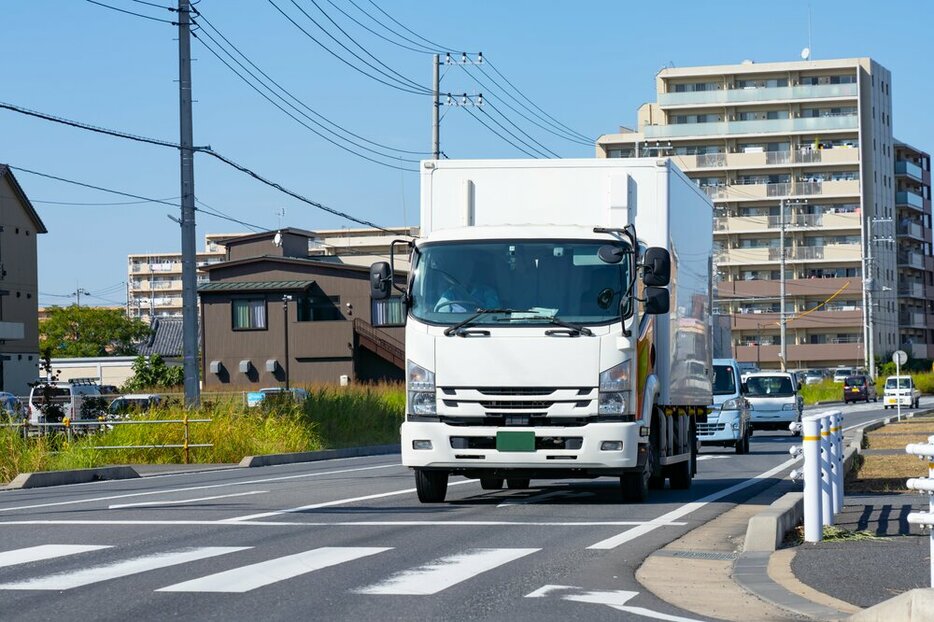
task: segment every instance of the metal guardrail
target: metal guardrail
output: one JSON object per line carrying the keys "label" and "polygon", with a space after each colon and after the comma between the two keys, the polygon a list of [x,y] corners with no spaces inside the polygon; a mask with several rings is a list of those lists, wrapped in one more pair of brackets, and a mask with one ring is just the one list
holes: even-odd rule
{"label": "metal guardrail", "polygon": [[822,541],[824,525],[832,525],[836,514],[842,511],[844,499],[843,436],[843,414],[839,411],[830,411],[802,418],[802,423],[794,422],[788,426],[793,431],[801,431],[803,443],[789,448],[790,453],[795,457],[804,455],[803,469],[791,471],[792,480],[804,479],[804,541],[813,543]]}
{"label": "metal guardrail", "polygon": [[92,420],[81,420],[73,421],[66,418],[60,423],[31,423],[25,419],[20,423],[0,424],[0,427],[15,428],[20,428],[25,438],[31,436],[30,431],[39,431],[38,436],[49,436],[51,431],[57,431],[65,434],[66,438],[70,442],[79,436],[78,430],[84,428],[83,434],[111,429],[115,426],[126,425],[150,425],[181,424],[183,428],[183,442],[179,444],[119,445],[80,445],[81,449],[98,450],[144,449],[183,449],[184,464],[190,464],[190,448],[200,448],[213,447],[213,443],[191,443],[190,424],[197,423],[209,423],[214,420],[201,418],[195,419],[185,416],[181,419],[139,420],[126,419],[118,420],[103,418]]}
{"label": "metal guardrail", "polygon": [[907,479],[906,487],[927,494],[929,498],[929,512],[909,513],[907,517],[908,523],[917,525],[930,530],[930,554],[929,558],[931,577],[931,587],[934,588],[934,436],[929,436],[927,444],[910,444],[906,446],[906,454],[914,455],[928,462],[929,473],[927,477]]}

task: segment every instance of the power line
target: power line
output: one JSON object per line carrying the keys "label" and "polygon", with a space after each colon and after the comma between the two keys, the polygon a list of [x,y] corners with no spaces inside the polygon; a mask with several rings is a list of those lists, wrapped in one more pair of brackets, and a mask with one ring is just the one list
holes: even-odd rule
{"label": "power line", "polygon": [[431,91],[426,88],[414,90],[403,83],[369,64],[370,63],[363,62],[375,70],[380,74],[392,80],[397,83],[390,82],[373,75],[355,65],[332,50],[321,42],[298,23],[272,0],[267,0],[269,3],[306,36],[331,55],[356,71],[382,84],[391,88],[412,94],[423,95],[430,95]]}
{"label": "power line", "polygon": [[231,48],[250,65],[280,90],[304,108],[320,119],[343,132],[349,135],[381,148],[396,152],[417,155],[430,155],[425,151],[407,150],[386,145],[361,136],[330,120],[313,109],[274,79],[251,60],[200,12],[197,20],[206,24]]}
{"label": "power line", "polygon": [[[205,146],[206,147],[193,147],[191,151],[204,153],[211,156],[269,186],[325,212],[365,226],[378,229],[385,232],[394,233],[390,230],[375,224],[367,220],[361,219],[314,201],[295,192],[285,188],[276,182],[269,180],[248,168]],[[131,140],[172,148],[178,150],[182,147],[175,143],[140,136],[78,122],[0,102],[1,108],[85,130]],[[126,194],[135,198],[147,198]]]}
{"label": "power line", "polygon": [[363,8],[353,0],[348,0],[355,8],[388,31],[411,44],[416,45],[423,49],[425,52],[430,54],[443,53],[446,51],[452,51],[454,50],[438,49],[438,46],[433,47],[429,47],[419,42],[409,38],[386,25]]}
{"label": "power line", "polygon": [[[114,202],[83,202],[55,201],[30,199],[31,203],[47,204],[52,205],[75,206],[102,207],[136,205],[149,203],[153,202],[149,200]],[[181,197],[167,197],[169,198],[159,200],[166,201],[176,200]]]}
{"label": "power line", "polygon": [[[556,157],[559,157],[552,152],[546,149],[548,148],[539,149],[533,146],[518,136],[507,128],[488,113],[481,106],[480,112],[485,115],[500,128],[516,140],[533,151],[540,156],[547,157],[547,151]],[[531,140],[537,144],[539,143],[530,137]]]}
{"label": "power line", "polygon": [[452,49],[433,42],[413,31],[397,20],[379,6],[372,0],[368,0],[370,4],[374,6],[379,11],[393,22],[411,34],[432,46],[448,51],[452,51]]}
{"label": "power line", "polygon": [[491,127],[472,111],[469,106],[464,109],[478,122],[485,127],[492,133],[526,155],[533,158],[537,158],[538,156],[528,151],[517,145]]}
{"label": "power line", "polygon": [[143,0],[130,0],[133,2],[143,5],[150,6],[156,8],[161,8],[173,12],[178,10],[174,7],[167,7],[163,5]]}
{"label": "power line", "polygon": [[171,25],[177,25],[177,22],[154,17],[116,7],[99,2],[96,0],[86,0],[86,2],[105,8],[122,13],[149,20],[163,23]]}
{"label": "power line", "polygon": [[331,0],[327,0],[329,4],[349,19],[365,30],[389,43],[410,51],[430,55],[434,54],[435,52],[431,50],[422,49],[411,47],[393,40],[367,26],[352,16]]}

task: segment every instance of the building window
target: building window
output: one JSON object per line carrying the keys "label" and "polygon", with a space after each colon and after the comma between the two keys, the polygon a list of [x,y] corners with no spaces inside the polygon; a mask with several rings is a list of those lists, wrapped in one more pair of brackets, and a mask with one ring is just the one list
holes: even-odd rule
{"label": "building window", "polygon": [[235,299],[231,301],[232,315],[232,322],[233,330],[265,330],[267,327],[267,312],[265,299]]}
{"label": "building window", "polygon": [[297,320],[301,322],[314,321],[326,321],[343,320],[340,310],[340,296],[308,295],[298,300],[297,308]]}

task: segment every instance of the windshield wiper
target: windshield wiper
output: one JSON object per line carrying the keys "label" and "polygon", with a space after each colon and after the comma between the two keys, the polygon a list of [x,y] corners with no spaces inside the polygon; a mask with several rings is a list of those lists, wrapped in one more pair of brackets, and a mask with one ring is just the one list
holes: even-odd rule
{"label": "windshield wiper", "polygon": [[565,321],[553,316],[544,316],[540,319],[547,319],[550,323],[570,330],[578,335],[593,336],[594,333],[588,328],[584,326]]}
{"label": "windshield wiper", "polygon": [[511,309],[494,309],[478,309],[475,314],[467,318],[461,322],[450,327],[444,330],[443,333],[446,336],[450,336],[460,334],[464,329],[472,324],[485,315],[497,313],[506,314],[513,314],[515,311]]}

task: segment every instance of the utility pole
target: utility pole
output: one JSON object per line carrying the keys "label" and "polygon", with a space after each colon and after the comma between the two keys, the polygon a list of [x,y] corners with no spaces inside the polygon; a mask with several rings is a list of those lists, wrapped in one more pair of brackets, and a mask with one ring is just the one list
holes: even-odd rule
{"label": "utility pole", "polygon": [[439,116],[440,104],[440,56],[436,54],[432,56],[433,68],[432,91],[433,94],[432,103],[432,153],[433,159],[438,160],[440,157],[440,120]]}
{"label": "utility pole", "polygon": [[190,0],[178,0],[179,54],[180,134],[181,223],[183,329],[183,359],[185,402],[187,406],[198,406],[200,399],[198,356],[198,333],[196,255],[196,232],[195,225],[192,108],[190,33]]}
{"label": "utility pole", "polygon": [[286,391],[290,391],[290,371],[289,348],[288,303],[293,299],[293,295],[284,295],[283,300],[284,341],[284,373],[285,387]]}
{"label": "utility pole", "polygon": [[85,289],[76,286],[76,291],[71,294],[76,297],[76,305],[80,308],[80,298],[82,294],[89,295],[91,294]]}
{"label": "utility pole", "polygon": [[786,226],[785,213],[785,200],[783,197],[780,202],[780,355],[781,371],[786,371],[786,318],[785,314],[786,294],[785,251],[785,230]]}
{"label": "utility pole", "polygon": [[885,241],[889,239],[873,237],[872,226],[876,223],[891,222],[891,218],[868,218],[867,222],[866,239],[866,252],[865,265],[863,273],[863,279],[865,295],[866,335],[867,368],[871,377],[876,378],[876,369],[874,347],[874,312],[872,298],[872,291],[875,284],[875,279],[873,275],[873,247],[876,242]]}

